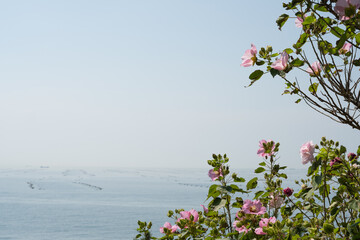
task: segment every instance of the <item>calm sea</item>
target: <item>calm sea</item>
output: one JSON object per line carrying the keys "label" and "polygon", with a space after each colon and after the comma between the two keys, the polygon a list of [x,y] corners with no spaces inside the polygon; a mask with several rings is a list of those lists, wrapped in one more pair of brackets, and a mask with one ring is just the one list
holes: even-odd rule
{"label": "calm sea", "polygon": [[[136,237],[137,220],[153,221],[153,232],[156,236],[160,236],[158,229],[167,221],[171,221],[166,216],[168,211],[178,208],[202,210],[200,204],[205,204],[206,195],[211,182],[207,175],[207,169],[159,169],[155,170],[143,169],[56,169],[44,168],[10,169],[0,169],[0,240],[13,240],[17,239],[32,240],[113,240],[117,239],[129,240]],[[286,171],[290,179],[285,183],[294,187],[294,179],[304,177],[305,169],[299,170],[290,169]],[[248,180],[254,176],[253,170],[240,170],[236,173]]]}

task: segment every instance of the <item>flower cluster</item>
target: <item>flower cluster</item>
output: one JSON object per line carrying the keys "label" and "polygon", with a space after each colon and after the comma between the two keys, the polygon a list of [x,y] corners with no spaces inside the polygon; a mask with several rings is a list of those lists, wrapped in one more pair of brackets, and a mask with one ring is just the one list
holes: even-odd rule
{"label": "flower cluster", "polygon": [[[348,225],[348,228],[341,228],[347,222],[355,223],[360,219],[356,218],[360,212],[356,205],[360,200],[358,193],[360,189],[360,164],[358,160],[360,152],[360,146],[357,153],[351,152],[346,154],[346,148],[333,141],[322,138],[320,144],[321,148],[310,141],[303,144],[300,149],[300,153],[303,163],[311,163],[308,172],[310,179],[306,180],[301,179],[301,183],[297,182],[301,189],[294,195],[295,189],[290,187],[282,188],[280,177],[287,178],[279,170],[285,168],[279,166],[274,155],[278,150],[279,143],[275,144],[274,140],[261,140],[258,155],[266,157],[271,157],[269,161],[265,160],[255,172],[258,173],[268,170],[264,175],[264,189],[256,192],[254,200],[238,198],[234,202],[230,201],[236,192],[250,193],[249,190],[257,188],[257,178],[250,179],[246,185],[248,191],[242,190],[229,179],[229,168],[226,164],[229,159],[225,156],[213,155],[214,160],[207,161],[212,167],[209,172],[209,178],[219,180],[210,186],[208,196],[211,200],[207,206],[199,205],[204,209],[201,213],[193,209],[187,211],[175,209],[176,215],[170,210],[168,216],[174,218],[175,224],[167,222],[159,229],[164,237],[154,239],[181,239],[185,236],[189,239],[217,239],[221,238],[246,239],[286,239],[290,236],[303,236],[307,239],[319,239],[333,233],[337,240],[341,233],[349,237],[357,228],[357,224]],[[339,223],[331,222],[334,217],[332,207],[342,205],[342,209],[336,207],[336,211],[341,211],[342,216],[347,216],[344,220],[338,219]],[[140,222],[141,227],[139,231],[146,234],[150,225]],[[332,191],[339,189],[345,197],[328,192],[326,196],[323,191]],[[233,182],[243,182],[246,181],[232,174]],[[231,210],[239,207],[234,219]],[[311,219],[311,216],[318,216],[322,219]],[[318,227],[320,221],[323,227]],[[358,239],[353,237],[348,239]]]}
{"label": "flower cluster", "polygon": [[[245,200],[242,209],[236,213],[236,219],[233,223],[233,226],[237,232],[242,233],[242,232],[247,233],[253,230],[253,232],[257,235],[266,235],[266,232],[263,231],[263,228],[268,226],[269,222],[273,224],[277,221],[275,217],[266,218],[262,218],[261,215],[265,215],[266,209],[259,200],[255,200],[253,201],[249,200]],[[252,226],[254,222],[258,222],[258,226],[254,229],[252,227],[254,226]]]}

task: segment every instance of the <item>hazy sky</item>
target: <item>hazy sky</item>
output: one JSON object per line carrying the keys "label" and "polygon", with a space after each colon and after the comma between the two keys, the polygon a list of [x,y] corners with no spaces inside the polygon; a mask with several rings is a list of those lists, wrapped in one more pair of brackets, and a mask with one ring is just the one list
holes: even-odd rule
{"label": "hazy sky", "polygon": [[1,55],[0,60],[0,157],[3,166],[47,165],[53,166],[180,167],[206,167],[206,161],[214,153],[228,153],[233,167],[255,167],[261,160],[256,154],[259,139],[271,139],[281,142],[280,162],[291,167],[302,167],[299,155],[299,146],[310,139],[317,143],[323,135],[339,140],[353,151],[359,142],[360,135],[349,127],[338,124],[318,114],[304,104],[294,104],[295,97],[281,96],[284,86],[281,80],[267,75],[251,88],[243,88],[249,83],[248,76],[253,69],[240,67],[241,57],[253,42],[258,48],[270,44],[278,51],[292,45],[301,31],[294,26],[294,19],[290,19],[283,31],[278,31],[275,21],[278,16],[284,12],[281,1],[254,0],[250,3],[236,0],[221,1],[201,0],[194,1],[144,0],[123,1],[117,0],[96,0],[21,1],[14,0],[0,2]]}

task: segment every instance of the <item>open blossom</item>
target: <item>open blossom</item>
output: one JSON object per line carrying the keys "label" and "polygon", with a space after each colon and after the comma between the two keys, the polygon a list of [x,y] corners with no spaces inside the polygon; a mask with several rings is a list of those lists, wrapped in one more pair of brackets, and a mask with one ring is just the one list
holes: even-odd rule
{"label": "open blossom", "polygon": [[295,23],[296,27],[301,28],[303,27],[302,22],[303,24],[304,18],[308,17],[304,14],[302,19],[302,17],[297,17],[297,20],[296,18]]}
{"label": "open blossom", "polygon": [[267,227],[269,223],[269,222],[274,224],[276,222],[276,218],[275,217],[272,217],[268,218],[262,218],[259,223],[259,225],[260,227],[255,229],[255,233],[258,235],[266,235],[265,231],[264,233],[263,231],[263,227]]}
{"label": "open blossom", "polygon": [[213,169],[209,170],[208,175],[211,179],[213,181],[217,180],[220,176],[223,177],[223,175],[221,169],[220,167],[218,171],[216,171]]}
{"label": "open blossom", "polygon": [[347,42],[342,46],[343,47],[339,49],[339,54],[345,54],[350,51],[350,49],[352,46],[352,44]]}
{"label": "open blossom", "polygon": [[320,74],[321,70],[321,66],[319,61],[314,62],[312,65],[311,63],[311,67],[310,67],[305,71],[311,75],[309,76],[318,76]]}
{"label": "open blossom", "polygon": [[[258,155],[262,157],[269,157],[273,155],[274,155],[275,143],[271,140],[266,141],[266,140],[262,139],[264,140],[259,141],[259,147],[260,147],[258,151],[257,152]],[[271,147],[271,149],[265,149],[264,144],[267,146],[271,141],[274,144]]]}
{"label": "open blossom", "polygon": [[293,194],[294,190],[288,187],[283,190],[283,191],[286,196],[289,197]]}
{"label": "open blossom", "polygon": [[245,199],[244,204],[242,208],[242,211],[246,214],[262,215],[263,214],[266,212],[266,208],[264,207],[260,201],[261,200],[256,200],[252,201],[250,200],[246,200]]}
{"label": "open blossom", "polygon": [[186,219],[190,220],[191,215],[192,215],[194,219],[192,220],[195,222],[197,222],[199,218],[198,212],[196,210],[192,209],[189,211],[181,211],[180,214],[181,217],[176,221],[180,221],[182,219]]}
{"label": "open blossom", "polygon": [[300,149],[300,154],[302,161],[303,164],[307,164],[309,162],[313,162],[315,160],[314,156],[315,146],[312,141],[310,141],[303,144]]}
{"label": "open blossom", "polygon": [[271,68],[282,71],[283,70],[287,67],[287,64],[289,56],[285,51],[280,55],[282,56],[278,59],[273,63],[272,62]]}
{"label": "open blossom", "polygon": [[250,229],[246,228],[243,224],[241,227],[236,226],[241,222],[239,221],[237,221],[237,220],[233,222],[233,226],[237,232],[238,231],[239,233],[243,232],[247,233]]}
{"label": "open blossom", "polygon": [[335,12],[339,15],[339,19],[342,20],[346,20],[351,19],[349,18],[353,16],[346,16],[346,10],[350,10],[353,9],[355,13],[355,11],[360,7],[360,0],[338,0],[334,8]]}
{"label": "open blossom", "polygon": [[255,45],[251,44],[251,49],[246,50],[244,55],[241,58],[243,61],[241,65],[242,66],[246,67],[253,66],[255,64],[256,60],[257,49],[256,49]]}
{"label": "open blossom", "polygon": [[169,222],[165,222],[164,226],[162,227],[160,227],[160,231],[161,233],[165,233],[164,230],[164,228],[168,229],[172,232],[170,233],[173,233],[179,229],[180,229],[177,225],[173,225],[173,227]]}
{"label": "open blossom", "polygon": [[270,198],[271,198],[269,202],[269,207],[272,208],[280,208],[284,201],[284,199],[280,196],[278,195],[280,194],[276,194],[272,193],[271,195],[270,193]]}

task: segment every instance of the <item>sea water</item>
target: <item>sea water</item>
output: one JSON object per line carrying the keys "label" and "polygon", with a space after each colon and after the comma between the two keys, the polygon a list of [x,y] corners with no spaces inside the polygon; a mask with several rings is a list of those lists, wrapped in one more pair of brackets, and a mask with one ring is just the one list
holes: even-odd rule
{"label": "sea water", "polygon": [[[137,221],[153,221],[153,232],[155,236],[160,236],[159,229],[167,220],[173,224],[173,220],[167,217],[168,210],[173,210],[177,208],[202,210],[201,204],[207,205],[206,199],[208,188],[212,183],[207,175],[207,169],[54,169],[45,167],[37,168],[15,169],[0,169],[0,240],[13,240],[17,239],[32,240],[111,240],[118,239],[130,240],[136,236]],[[305,170],[293,170],[286,171],[289,177],[284,186],[294,186],[294,180],[305,176]],[[252,170],[237,170],[238,175],[248,180],[255,176]],[[244,195],[244,199],[253,197]],[[245,188],[244,183],[240,187]]]}

